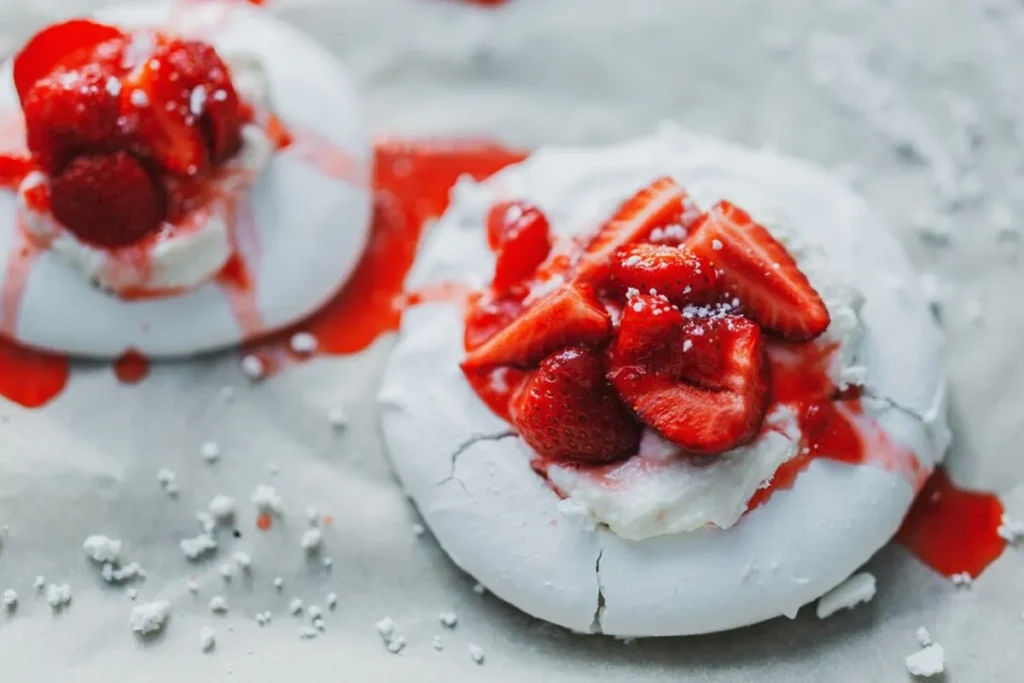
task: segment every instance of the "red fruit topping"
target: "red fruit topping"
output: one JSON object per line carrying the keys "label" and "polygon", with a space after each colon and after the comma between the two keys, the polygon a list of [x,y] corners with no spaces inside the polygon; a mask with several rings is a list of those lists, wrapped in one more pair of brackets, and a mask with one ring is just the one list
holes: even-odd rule
{"label": "red fruit topping", "polygon": [[595,301],[573,286],[564,286],[532,305],[510,324],[477,348],[469,352],[462,365],[465,370],[480,370],[509,365],[529,368],[556,350],[571,345],[597,346],[606,341],[610,334],[611,323],[606,311]]}
{"label": "red fruit topping", "polygon": [[637,448],[641,431],[640,425],[619,401],[605,377],[605,371],[599,355],[587,348],[570,347],[545,358],[513,401],[511,412],[513,424],[525,442],[542,457],[557,460],[579,460],[591,462],[606,462],[630,456]]}
{"label": "red fruit topping", "polygon": [[761,332],[758,326],[742,317],[728,315],[686,320],[673,331],[664,327],[656,334],[650,333],[651,345],[638,347],[635,341],[647,330],[651,317],[649,300],[638,310],[636,297],[629,302],[623,313],[620,336],[612,350],[609,378],[623,400],[644,423],[656,429],[674,443],[691,452],[711,454],[723,452],[746,442],[758,433],[767,405],[770,379]]}
{"label": "red fruit topping", "polygon": [[107,41],[124,37],[121,31],[114,27],[86,20],[76,19],[48,27],[36,34],[15,57],[13,68],[13,77],[20,100],[24,103],[27,95],[34,84],[52,73],[59,67],[74,69],[92,61],[94,48]]}
{"label": "red fruit topping", "polygon": [[139,162],[127,152],[120,151],[110,155],[89,155],[77,157],[57,176],[51,180],[51,200],[53,216],[83,241],[102,247],[119,247],[135,242],[159,227],[163,213],[162,198],[149,175]]}
{"label": "red fruit topping", "polygon": [[126,77],[121,96],[122,110],[131,129],[135,131],[138,141],[134,150],[141,155],[151,156],[167,170],[176,174],[193,175],[204,171],[209,161],[219,162],[233,154],[241,143],[240,133],[242,120],[241,109],[226,66],[211,46],[201,42],[174,40],[158,45],[152,57]]}
{"label": "red fruit topping", "polygon": [[0,189],[16,189],[28,173],[35,169],[31,159],[27,157],[9,156],[0,153]]}
{"label": "red fruit topping", "polygon": [[621,361],[626,358],[631,362],[643,361],[670,348],[672,343],[678,338],[684,319],[680,311],[663,296],[645,294],[632,297],[628,300],[624,309],[614,347],[616,358]]}
{"label": "red fruit topping", "polygon": [[68,162],[78,154],[114,151],[120,140],[118,125],[119,103],[117,92],[108,87],[109,75],[98,65],[90,64],[73,71],[59,71],[36,81],[23,98],[23,109],[26,127],[27,144],[37,164],[50,175],[59,173]]}
{"label": "red fruit topping", "polygon": [[786,249],[762,226],[753,221],[748,214],[725,200],[713,207],[696,228],[686,246],[693,253],[713,263],[720,272],[720,281],[726,290],[740,299],[747,314],[767,331],[790,341],[803,342],[812,340],[824,332],[830,324],[830,316],[823,302]]}
{"label": "red fruit topping", "polygon": [[611,265],[611,277],[624,287],[631,287],[645,293],[655,290],[675,302],[685,301],[714,287],[717,281],[717,274],[709,262],[693,254],[684,248],[646,244],[636,244],[620,248],[616,253]]}
{"label": "red fruit topping", "polygon": [[509,296],[497,297],[486,294],[482,295],[476,294],[469,304],[466,320],[464,346],[469,351],[474,350],[510,324],[522,313],[524,307],[521,298]]}
{"label": "red fruit topping", "polygon": [[638,191],[635,195],[625,202],[588,245],[577,266],[576,277],[577,281],[593,284],[603,283],[607,276],[612,257],[619,248],[646,239],[654,228],[664,227],[682,220],[686,192],[670,178],[664,176]]}
{"label": "red fruit topping", "polygon": [[492,287],[499,292],[505,291],[529,277],[547,257],[552,245],[549,224],[543,213],[535,207],[521,202],[499,204],[492,208],[487,219],[488,241],[498,251]]}

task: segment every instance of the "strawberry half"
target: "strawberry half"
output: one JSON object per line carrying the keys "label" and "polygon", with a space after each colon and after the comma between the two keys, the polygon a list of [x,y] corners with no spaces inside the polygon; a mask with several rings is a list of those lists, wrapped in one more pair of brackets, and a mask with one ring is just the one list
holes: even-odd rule
{"label": "strawberry half", "polygon": [[607,462],[627,457],[636,451],[641,433],[641,426],[622,404],[605,378],[605,370],[599,354],[586,348],[570,347],[545,358],[520,391],[511,406],[512,421],[522,439],[542,457],[554,460],[571,460],[591,462]]}
{"label": "strawberry half", "polygon": [[139,162],[127,152],[122,151],[109,155],[78,156],[51,182],[51,203],[53,216],[84,242],[103,247],[116,248],[136,242],[159,227],[163,214],[163,198],[147,172]]}
{"label": "strawberry half", "polygon": [[[687,451],[705,454],[721,453],[744,443],[758,434],[767,407],[770,379],[761,332],[757,325],[742,317],[729,315],[685,320],[672,329],[665,325],[657,335],[650,335],[651,305],[636,311],[636,297],[624,309],[619,336],[612,349],[609,379],[621,398],[641,420]],[[646,332],[652,342],[638,350],[635,340]]]}
{"label": "strawberry half", "polygon": [[713,288],[717,281],[717,274],[709,262],[693,254],[685,248],[647,244],[636,244],[623,247],[616,252],[611,265],[611,275],[613,280],[625,288],[633,288],[646,293],[653,290],[677,302],[683,302]]}
{"label": "strawberry half", "polygon": [[241,143],[242,114],[238,97],[231,83],[229,71],[212,47],[202,42],[175,40],[158,44],[153,56],[124,78],[124,85],[121,95],[121,111],[137,140],[133,149],[137,154],[150,157],[171,173],[190,176],[203,172],[209,162],[220,162],[236,152]]}
{"label": "strawberry half", "polygon": [[616,251],[621,247],[643,240],[648,237],[653,229],[682,221],[687,194],[670,178],[663,176],[640,190],[624,203],[587,246],[577,265],[576,281],[595,285],[603,283],[607,278],[609,266]]}
{"label": "strawberry half", "polygon": [[552,244],[548,220],[538,208],[522,202],[507,202],[493,206],[487,217],[488,242],[498,251],[492,287],[499,292],[504,292],[532,275],[549,254]]}
{"label": "strawberry half", "polygon": [[720,282],[727,291],[740,299],[747,314],[767,331],[789,341],[807,342],[822,334],[830,325],[830,316],[822,300],[787,250],[764,227],[753,221],[748,214],[727,201],[722,201],[712,208],[695,229],[686,245],[690,251],[714,264],[720,270]]}
{"label": "strawberry half", "polygon": [[104,42],[123,37],[122,31],[114,27],[83,19],[75,19],[47,27],[34,36],[15,57],[13,67],[13,79],[22,104],[33,85],[60,67],[74,69],[91,61],[93,49]]}
{"label": "strawberry half", "polygon": [[528,308],[510,324],[477,348],[469,352],[461,366],[466,370],[483,370],[503,366],[531,367],[556,350],[571,345],[598,346],[610,337],[611,325],[608,314],[595,300],[583,294],[579,288],[568,285],[558,289]]}
{"label": "strawberry half", "polygon": [[52,175],[58,174],[69,161],[79,154],[110,152],[116,149],[121,139],[118,123],[119,113],[119,97],[107,86],[110,77],[101,66],[90,64],[74,71],[59,71],[36,81],[23,98],[23,111],[26,128],[26,141],[36,163],[46,172]]}

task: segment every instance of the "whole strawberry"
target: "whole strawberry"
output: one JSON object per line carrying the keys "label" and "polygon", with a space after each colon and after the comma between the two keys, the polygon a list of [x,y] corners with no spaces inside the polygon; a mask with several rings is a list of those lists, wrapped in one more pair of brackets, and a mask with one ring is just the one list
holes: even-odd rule
{"label": "whole strawberry", "polygon": [[145,168],[129,153],[122,151],[106,155],[84,155],[76,158],[58,175],[51,179],[51,203],[54,217],[84,242],[107,248],[116,248],[136,242],[158,228],[163,216],[163,197]]}
{"label": "whole strawberry", "polygon": [[513,402],[511,414],[514,424],[523,440],[541,456],[555,460],[573,460],[591,462],[607,462],[627,457],[636,451],[641,433],[640,425],[620,401],[606,379],[604,365],[598,353],[582,347],[570,347],[545,358]]}

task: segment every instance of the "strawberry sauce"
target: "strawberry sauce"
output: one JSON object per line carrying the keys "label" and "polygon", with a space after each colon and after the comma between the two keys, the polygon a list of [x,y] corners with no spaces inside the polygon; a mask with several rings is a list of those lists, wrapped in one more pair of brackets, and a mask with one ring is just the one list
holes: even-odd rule
{"label": "strawberry sauce", "polygon": [[933,570],[948,577],[965,572],[975,578],[1004,551],[1008,543],[997,534],[1003,512],[1003,506],[994,494],[964,489],[957,486],[943,469],[937,469],[926,483],[896,535],[897,540]]}
{"label": "strawberry sauce", "polygon": [[246,346],[243,352],[258,355],[271,373],[309,358],[312,354],[298,355],[290,349],[289,340],[298,331],[311,333],[318,341],[316,355],[342,355],[358,352],[370,346],[380,335],[397,330],[404,307],[427,300],[450,299],[464,294],[459,287],[443,287],[403,295],[403,283],[426,225],[447,209],[449,189],[462,174],[481,179],[526,157],[525,152],[478,140],[440,140],[417,142],[382,139],[375,145],[374,216],[369,243],[358,267],[343,291],[309,319],[291,328]]}

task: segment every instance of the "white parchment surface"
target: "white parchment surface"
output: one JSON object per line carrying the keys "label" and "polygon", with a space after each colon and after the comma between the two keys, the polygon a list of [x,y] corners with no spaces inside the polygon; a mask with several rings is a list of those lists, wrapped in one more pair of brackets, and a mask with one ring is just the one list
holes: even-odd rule
{"label": "white parchment surface", "polygon": [[[947,682],[1019,682],[1024,661],[1024,550],[1009,550],[968,589],[956,588],[897,547],[886,548],[868,565],[879,581],[874,601],[821,622],[805,607],[795,621],[779,620],[724,635],[628,643],[574,635],[542,624],[472,589],[474,581],[453,568],[428,535],[416,536],[414,512],[395,484],[380,444],[373,397],[392,339],[384,338],[359,357],[318,359],[255,386],[242,377],[236,353],[156,367],[140,385],[120,386],[108,365],[75,365],[66,392],[44,409],[28,411],[0,399],[0,587],[18,591],[18,609],[0,613],[0,683],[134,680],[158,683],[311,681],[828,681],[834,683],[908,680],[903,658],[918,649],[913,632],[923,624],[946,650]],[[1024,369],[1019,350],[1024,331],[1024,272],[1016,256],[1024,194],[1024,5],[1013,0],[729,0],[513,0],[502,10],[485,11],[442,0],[282,0],[269,8],[308,31],[342,58],[356,75],[374,131],[407,134],[484,134],[522,145],[611,141],[647,131],[664,118],[750,145],[770,145],[839,170],[898,228],[917,265],[930,273],[946,333],[956,433],[949,469],[959,483],[999,492],[1011,513],[1024,517]],[[148,570],[135,601],[170,600],[170,618],[161,636],[142,642],[128,628],[132,604],[125,587],[109,588],[82,550],[83,539],[97,532],[124,540],[124,556]],[[220,549],[208,562],[188,563],[177,544],[200,531],[194,517],[218,493],[236,498],[241,539],[219,530]],[[96,5],[68,0],[0,0],[0,52],[50,18]],[[250,494],[259,483],[273,485],[282,497],[286,516],[265,533],[255,532]],[[308,505],[333,516],[319,557],[307,558],[299,544]],[[57,615],[31,587],[35,576],[72,586],[72,603]],[[324,609],[325,632],[301,641],[298,628],[311,622],[288,613],[294,597]],[[373,624],[388,615],[407,646],[397,655],[386,650]],[[218,569],[238,549],[252,555],[252,570],[225,583]],[[175,471],[181,495],[169,499],[156,481],[161,467]],[[206,439],[220,445],[221,461],[208,466],[199,452]],[[334,430],[326,415],[339,406],[351,416],[348,429]],[[201,627],[217,632],[213,652],[200,652]],[[207,605],[216,594],[227,598],[228,614],[213,615]],[[456,628],[442,626],[438,613],[456,613]],[[483,649],[482,665],[470,659],[470,643]],[[269,610],[274,620],[260,628],[254,615]],[[339,595],[336,610],[326,607],[327,592]],[[198,596],[188,592],[189,576],[199,582]]]}

